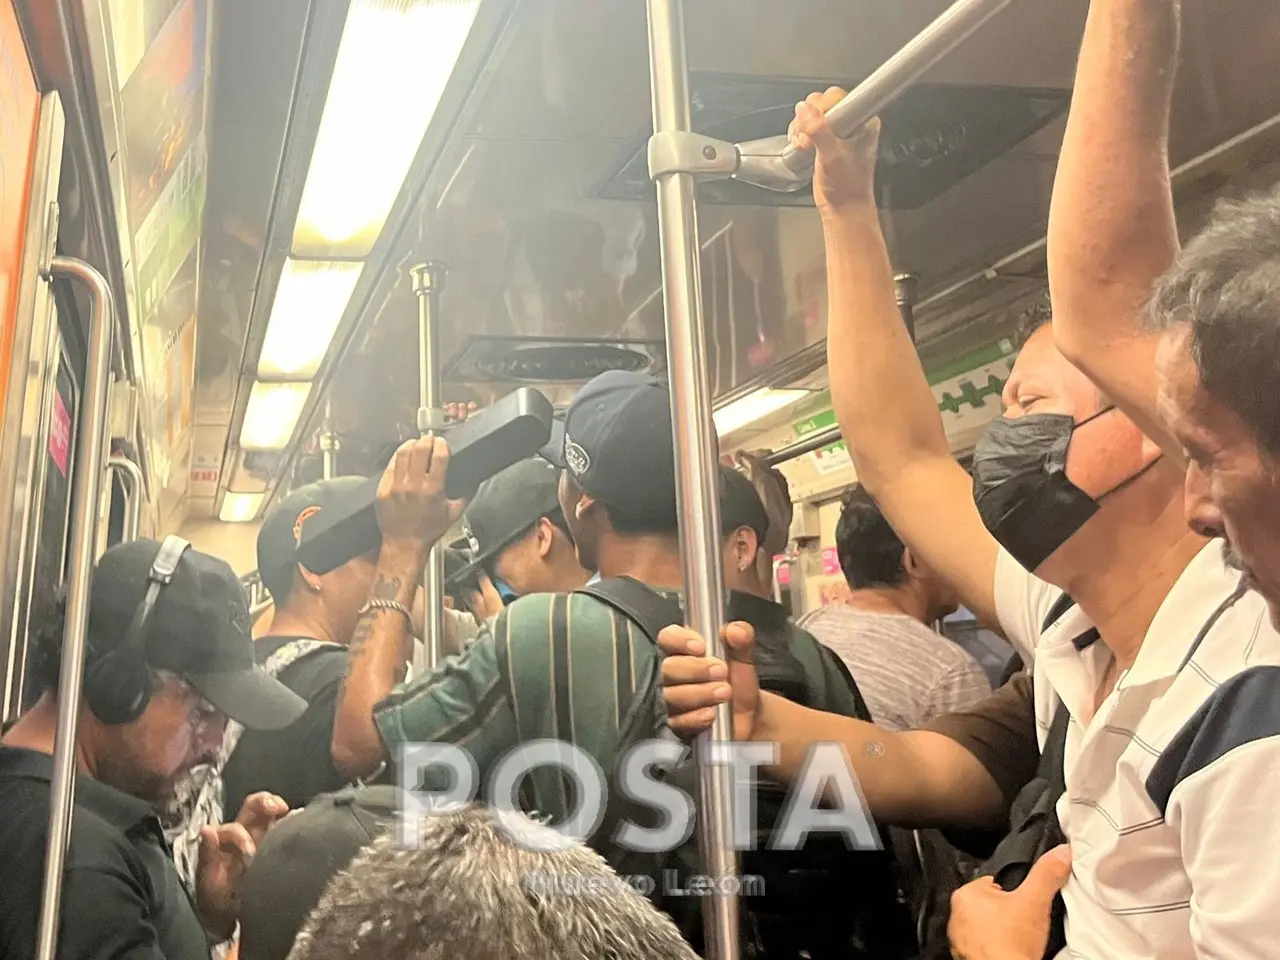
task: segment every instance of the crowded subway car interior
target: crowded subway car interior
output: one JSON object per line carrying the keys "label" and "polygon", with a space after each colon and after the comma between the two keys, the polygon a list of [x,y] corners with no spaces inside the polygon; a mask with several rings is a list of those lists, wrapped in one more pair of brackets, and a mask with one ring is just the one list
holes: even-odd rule
{"label": "crowded subway car interior", "polygon": [[1280,868],[1259,865],[1280,826],[1259,798],[1280,775],[1280,606],[1279,407],[1268,384],[1280,357],[1280,3],[1229,0],[0,0],[0,572],[2,957],[480,957],[1257,958],[1280,956]]}

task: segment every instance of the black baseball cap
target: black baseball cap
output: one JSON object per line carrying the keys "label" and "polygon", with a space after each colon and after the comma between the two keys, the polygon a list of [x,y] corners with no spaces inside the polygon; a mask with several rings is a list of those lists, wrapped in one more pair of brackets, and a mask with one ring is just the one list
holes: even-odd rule
{"label": "black baseball cap", "polygon": [[754,531],[762,548],[770,526],[768,514],[752,482],[739,471],[721,464],[721,514],[722,528],[726,534],[745,527]]}
{"label": "black baseball cap", "polygon": [[[349,510],[352,497],[369,482],[363,477],[342,477],[312,483],[295,490],[274,506],[262,524],[257,539],[258,573],[274,602],[281,603],[289,596],[298,562],[297,551],[302,525],[312,516],[324,510]],[[353,559],[365,551],[361,550],[348,559]]]}
{"label": "black baseball cap", "polygon": [[350,788],[315,798],[310,804],[280,821],[264,837],[244,879],[240,920],[240,957],[244,960],[287,960],[296,938],[333,878],[350,864],[358,852],[394,825],[394,819],[401,808],[399,788],[389,785]]}
{"label": "black baseball cap", "polygon": [[674,452],[668,384],[655,376],[629,371],[610,371],[593,378],[576,394],[565,416],[563,441],[556,449],[546,449],[544,455],[557,466],[566,469],[581,489],[613,509],[649,519],[676,519]]}
{"label": "black baseball cap", "polygon": [[[176,673],[229,718],[252,730],[281,730],[302,716],[307,702],[255,664],[246,591],[227,562],[189,547],[183,553],[170,580],[159,592],[145,628],[145,660],[150,667]],[[89,624],[90,642],[107,637],[125,639],[148,590],[150,573],[161,548],[160,541],[140,539],[108,549],[99,562],[92,581]]]}
{"label": "black baseball cap", "polygon": [[544,458],[532,458],[512,465],[484,482],[467,506],[462,519],[464,536],[470,562],[447,577],[449,583],[458,583],[487,563],[528,530],[541,518],[558,515],[560,511],[558,496],[559,471]]}

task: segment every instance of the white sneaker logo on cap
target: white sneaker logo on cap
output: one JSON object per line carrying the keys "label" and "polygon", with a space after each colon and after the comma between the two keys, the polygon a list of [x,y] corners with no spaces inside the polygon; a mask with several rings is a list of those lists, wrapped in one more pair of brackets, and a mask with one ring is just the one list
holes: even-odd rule
{"label": "white sneaker logo on cap", "polygon": [[590,458],[584,449],[573,441],[566,435],[564,451],[566,465],[572,474],[579,477],[585,474],[590,468]]}

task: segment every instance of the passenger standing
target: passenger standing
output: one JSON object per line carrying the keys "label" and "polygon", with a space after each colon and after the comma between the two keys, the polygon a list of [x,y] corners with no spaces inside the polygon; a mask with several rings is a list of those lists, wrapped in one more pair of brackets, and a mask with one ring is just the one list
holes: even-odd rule
{"label": "passenger standing", "polygon": [[1192,527],[1205,535],[1224,537],[1231,545],[1231,560],[1270,604],[1272,624],[1280,628],[1280,411],[1280,188],[1220,204],[1203,230],[1180,251],[1169,169],[1170,112],[1178,60],[1180,4],[1175,0],[1115,0],[1093,4],[1051,205],[1048,253],[1050,285],[1060,310],[1054,333],[1060,348],[1159,443],[1167,456],[1185,466],[1185,512]]}
{"label": "passenger standing", "polygon": [[470,563],[453,575],[454,583],[476,572],[483,572],[506,604],[525,594],[567,592],[583,585],[589,577],[578,561],[573,541],[557,500],[558,470],[541,457],[514,464],[483,483],[463,512],[464,535],[469,545]]}
{"label": "passenger standing", "polygon": [[[245,593],[230,567],[172,537],[163,544],[143,539],[110,549],[97,564],[92,583],[84,689],[74,745],[79,768],[63,885],[61,920],[56,953],[60,960],[161,957],[171,960],[209,960],[210,944],[231,938],[239,912],[240,884],[256,843],[288,808],[279,797],[258,793],[246,800],[235,822],[207,828],[202,837],[190,896],[173,862],[156,812],[194,767],[213,759],[229,719],[260,729],[281,729],[298,718],[306,704],[255,665]],[[44,686],[39,701],[5,735],[0,755],[0,858],[5,867],[0,885],[0,956],[25,959],[35,955],[58,710],[63,610],[37,647],[36,679]]]}
{"label": "passenger standing", "polygon": [[[827,340],[834,405],[860,475],[905,543],[950,581],[966,605],[1027,653],[1033,651],[1036,721],[1047,756],[1061,756],[1064,787],[1050,809],[1075,854],[1064,889],[1066,943],[1075,954],[1153,960],[1169,956],[1214,956],[1231,943],[1239,956],[1271,955],[1280,884],[1272,860],[1260,866],[1255,851],[1277,845],[1276,820],[1256,801],[1277,787],[1279,738],[1270,734],[1233,745],[1217,734],[1255,728],[1217,722],[1219,696],[1280,665],[1280,637],[1266,627],[1265,603],[1242,592],[1238,574],[1224,564],[1221,548],[1188,530],[1182,516],[1182,472],[1056,350],[1046,328],[1025,342],[1004,392],[1006,415],[987,429],[975,452],[973,479],[952,460],[932,396],[894,303],[892,273],[875,205],[876,123],[846,142],[838,141],[822,113],[842,95],[835,89],[798,107],[793,141],[802,149],[817,146],[816,190],[826,226],[831,313]],[[905,795],[906,778],[860,756],[873,734],[845,718],[824,719],[754,693],[747,667],[731,662],[743,731],[753,729],[757,706],[764,735],[782,744],[781,775],[788,776],[812,739],[844,739],[871,810],[880,816],[962,814],[981,802],[995,773],[971,749],[936,758],[926,778]],[[988,953],[1004,945],[1006,957],[1038,956],[1051,925],[1046,900],[992,889],[988,882],[958,892],[966,928]],[[1151,21],[1169,16],[1172,0],[1094,0],[1080,69],[1102,60],[1128,72],[1166,30]],[[915,768],[924,742],[907,732],[876,753]],[[667,691],[673,711],[688,710],[725,694],[697,687]],[[664,661],[671,680],[707,678],[685,659]],[[697,642],[672,630],[666,649],[696,652]],[[1032,800],[1042,801],[1057,770],[1045,770]],[[895,416],[885,417],[874,401],[893,395]]]}
{"label": "passenger standing", "polygon": [[[269,733],[248,731],[239,736],[222,772],[228,809],[234,809],[243,796],[266,789],[284,798],[293,807],[305,806],[316,795],[338,789],[350,781],[372,774],[374,769],[352,764],[334,745],[334,718],[340,687],[349,659],[347,645],[363,612],[370,608],[376,574],[390,570],[413,588],[408,604],[391,611],[397,615],[381,618],[380,627],[393,633],[397,639],[412,641],[415,626],[411,608],[425,555],[415,522],[406,533],[395,527],[383,528],[383,542],[377,552],[353,556],[326,574],[316,574],[298,563],[297,550],[306,525],[328,510],[343,509],[353,492],[364,484],[363,478],[340,478],[307,485],[286,497],[267,517],[258,535],[259,573],[276,606],[270,633],[255,642],[257,662],[305,699],[308,707],[300,719],[286,729]],[[428,532],[436,539],[444,530],[432,527]]]}
{"label": "passenger standing", "polygon": [[[358,765],[368,768],[391,758],[402,744],[465,739],[483,777],[508,750],[526,740],[563,736],[583,746],[605,770],[611,769],[620,720],[656,651],[635,626],[604,602],[584,593],[532,593],[509,604],[498,618],[490,639],[477,642],[461,657],[399,689],[380,665],[394,664],[403,652],[385,639],[363,642],[351,659],[349,684],[340,700],[335,738],[357,752]],[[674,471],[667,386],[656,378],[614,372],[596,378],[578,393],[567,417],[563,456],[569,465],[559,479],[559,509],[571,528],[580,568],[597,570],[604,578],[629,577],[673,598],[678,596],[683,578],[678,545]],[[797,630],[811,648],[812,683],[824,692],[841,687],[840,669],[826,662],[815,639]],[[539,770],[531,778],[539,790],[540,812],[566,813],[557,774]],[[560,697],[554,710],[548,706],[557,688],[556,673],[567,662],[579,678],[616,677],[616,683],[570,682],[573,697]],[[443,468],[432,460],[423,487],[443,492]],[[727,514],[723,519],[727,532],[754,523]],[[854,693],[831,706],[852,708]],[[355,688],[363,690],[359,701],[347,697]],[[753,498],[756,516],[764,513],[757,498]],[[372,709],[361,709],[367,698],[375,701]],[[568,652],[551,656],[563,645]]]}
{"label": "passenger standing", "polygon": [[893,730],[916,729],[938,716],[966,709],[992,692],[985,672],[972,656],[933,629],[933,625],[959,607],[954,592],[947,583],[906,548],[863,486],[855,485],[846,492],[835,534],[839,564],[852,592],[848,603],[825,606],[803,617],[798,623],[839,655],[855,677],[877,724]]}
{"label": "passenger standing", "polygon": [[[335,735],[360,748],[363,766],[390,759],[413,743],[442,742],[463,745],[475,766],[477,785],[487,785],[498,764],[521,744],[545,740],[571,742],[588,754],[603,772],[615,770],[627,718],[642,683],[653,671],[659,653],[639,622],[609,602],[585,592],[526,595],[509,604],[497,620],[491,636],[429,675],[397,689],[385,666],[394,663],[400,652],[386,643],[369,641],[353,656],[346,690],[363,689],[360,698],[341,696]],[[604,581],[630,579],[666,599],[668,608],[678,604],[683,580],[668,385],[656,378],[616,370],[593,379],[577,394],[566,416],[559,495],[560,508],[569,525],[582,568],[596,570]],[[757,597],[734,593],[729,604],[767,605],[774,611],[760,627],[783,685],[797,698],[849,716],[867,715],[855,686],[834,655],[788,621],[783,608]],[[785,900],[768,924],[818,939],[871,930],[870,936],[898,927],[896,892],[884,854],[874,853],[875,863],[859,874],[860,909],[844,910],[814,897]],[[573,809],[571,788],[560,770],[541,765],[522,782],[522,808],[562,821]],[[804,860],[805,890],[821,886],[823,897],[839,897],[830,857],[818,865]],[[723,515],[722,536],[762,522],[763,508],[752,490],[756,519]],[[444,491],[443,471],[429,464],[425,484]],[[423,781],[442,786],[437,770],[422,770]],[[372,708],[366,705],[376,690],[381,695]],[[841,845],[837,858],[851,853]]]}

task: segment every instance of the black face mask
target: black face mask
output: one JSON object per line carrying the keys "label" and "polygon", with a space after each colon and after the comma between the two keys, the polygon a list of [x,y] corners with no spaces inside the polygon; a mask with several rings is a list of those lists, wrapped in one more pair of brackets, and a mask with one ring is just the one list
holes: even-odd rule
{"label": "black face mask", "polygon": [[991,423],[976,446],[973,459],[974,498],[983,523],[994,538],[1028,571],[1034,571],[1100,509],[1097,501],[1072,483],[1066,476],[1067,453],[1075,430],[1115,408],[1109,406],[1077,424],[1071,416],[1058,414],[1033,414],[1015,419],[1000,419]]}

